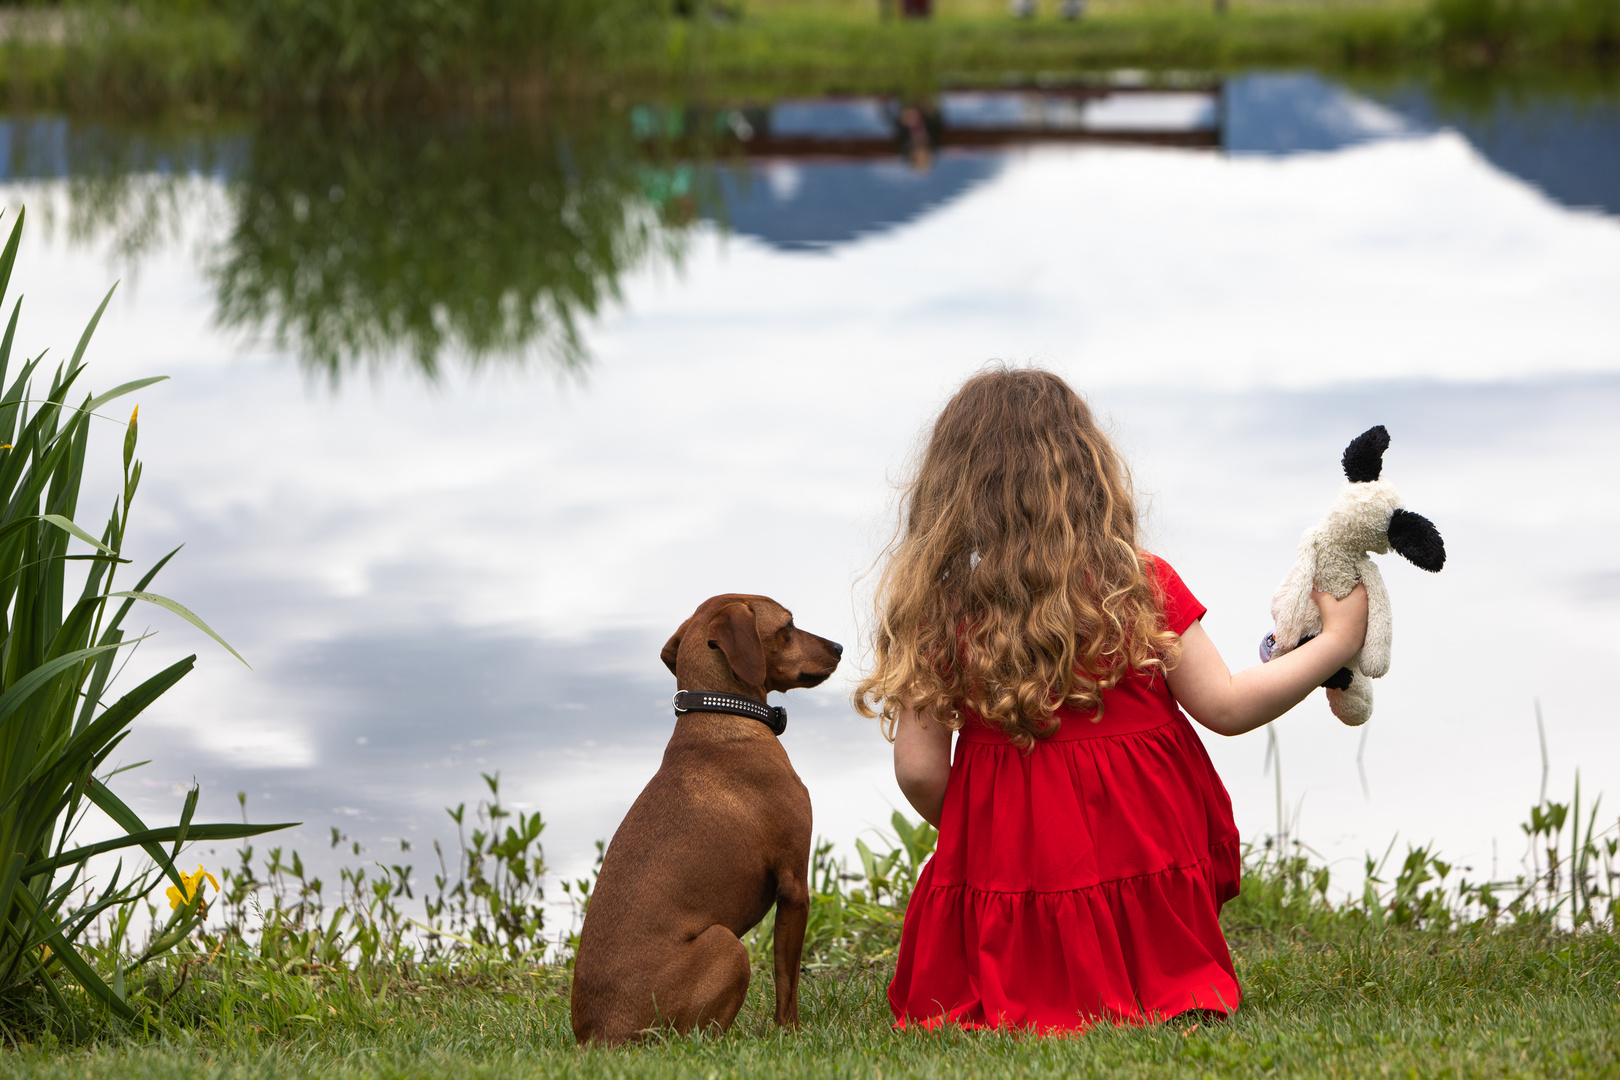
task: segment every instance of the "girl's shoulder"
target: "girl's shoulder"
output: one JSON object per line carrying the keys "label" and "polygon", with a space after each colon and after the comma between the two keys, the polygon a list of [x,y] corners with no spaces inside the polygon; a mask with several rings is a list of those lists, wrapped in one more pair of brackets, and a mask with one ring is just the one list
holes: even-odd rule
{"label": "girl's shoulder", "polygon": [[1179,636],[1207,613],[1207,609],[1194,595],[1173,567],[1160,556],[1144,551],[1142,555],[1149,570],[1150,582],[1165,616],[1167,629]]}

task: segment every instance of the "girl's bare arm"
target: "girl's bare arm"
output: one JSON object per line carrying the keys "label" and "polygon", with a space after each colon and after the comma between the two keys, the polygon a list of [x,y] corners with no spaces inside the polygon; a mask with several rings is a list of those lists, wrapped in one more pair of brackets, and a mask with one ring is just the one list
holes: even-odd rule
{"label": "girl's bare arm", "polygon": [[1358,585],[1341,601],[1322,591],[1311,594],[1322,613],[1323,631],[1315,638],[1272,661],[1232,674],[1200,623],[1194,623],[1181,636],[1181,660],[1168,674],[1169,689],[1184,710],[1208,729],[1227,736],[1243,734],[1273,720],[1293,707],[1355,655],[1366,637],[1367,599],[1364,587]]}
{"label": "girl's bare arm", "polygon": [[897,781],[908,802],[930,824],[939,827],[944,795],[950,771],[951,730],[929,715],[923,715],[904,707],[897,717],[894,745],[894,768]]}

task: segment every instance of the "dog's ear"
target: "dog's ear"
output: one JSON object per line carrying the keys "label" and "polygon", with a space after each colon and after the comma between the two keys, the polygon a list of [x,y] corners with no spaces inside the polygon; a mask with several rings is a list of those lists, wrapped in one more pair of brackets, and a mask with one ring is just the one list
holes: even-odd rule
{"label": "dog's ear", "polygon": [[1341,463],[1347,478],[1350,482],[1366,482],[1379,480],[1382,467],[1382,456],[1391,441],[1385,426],[1379,425],[1368,430],[1352,440],[1343,453]]}
{"label": "dog's ear", "polygon": [[1391,548],[1420,568],[1433,573],[1442,570],[1446,556],[1443,540],[1434,524],[1424,516],[1398,508],[1392,515],[1387,532]]}
{"label": "dog's ear", "polygon": [[758,634],[755,613],[743,602],[728,604],[711,616],[708,625],[708,645],[722,651],[736,677],[749,687],[763,687],[766,679],[766,666],[763,648]]}
{"label": "dog's ear", "polygon": [[678,652],[681,641],[691,624],[693,618],[689,617],[680,626],[666,643],[661,652],[661,659],[672,674],[678,674],[676,669]]}

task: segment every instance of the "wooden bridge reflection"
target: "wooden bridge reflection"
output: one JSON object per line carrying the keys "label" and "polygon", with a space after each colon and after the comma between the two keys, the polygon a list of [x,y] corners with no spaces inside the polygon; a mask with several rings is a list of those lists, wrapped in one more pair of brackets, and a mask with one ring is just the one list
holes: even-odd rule
{"label": "wooden bridge reflection", "polygon": [[935,153],[1044,143],[1115,144],[1215,149],[1222,145],[1223,112],[1220,82],[1183,86],[1086,85],[1040,88],[950,90],[929,101],[909,102],[899,97],[857,96],[781,100],[770,105],[738,108],[634,109],[631,118],[638,138],[659,137],[677,142],[706,142],[711,149],[759,159],[846,159],[898,157],[924,166]]}

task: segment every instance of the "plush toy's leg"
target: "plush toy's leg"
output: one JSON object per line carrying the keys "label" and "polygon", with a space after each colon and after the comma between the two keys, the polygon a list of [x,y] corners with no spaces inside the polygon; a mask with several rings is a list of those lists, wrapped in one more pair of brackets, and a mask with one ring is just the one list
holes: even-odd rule
{"label": "plush toy's leg", "polygon": [[1372,713],[1373,697],[1371,681],[1352,664],[1353,677],[1348,689],[1326,691],[1331,710],[1335,716],[1348,726],[1359,726],[1367,722]]}
{"label": "plush toy's leg", "polygon": [[1379,569],[1370,559],[1364,557],[1358,564],[1359,579],[1366,589],[1368,601],[1368,621],[1364,644],[1359,656],[1358,670],[1370,678],[1380,678],[1389,670],[1392,641],[1392,619],[1389,597]]}

